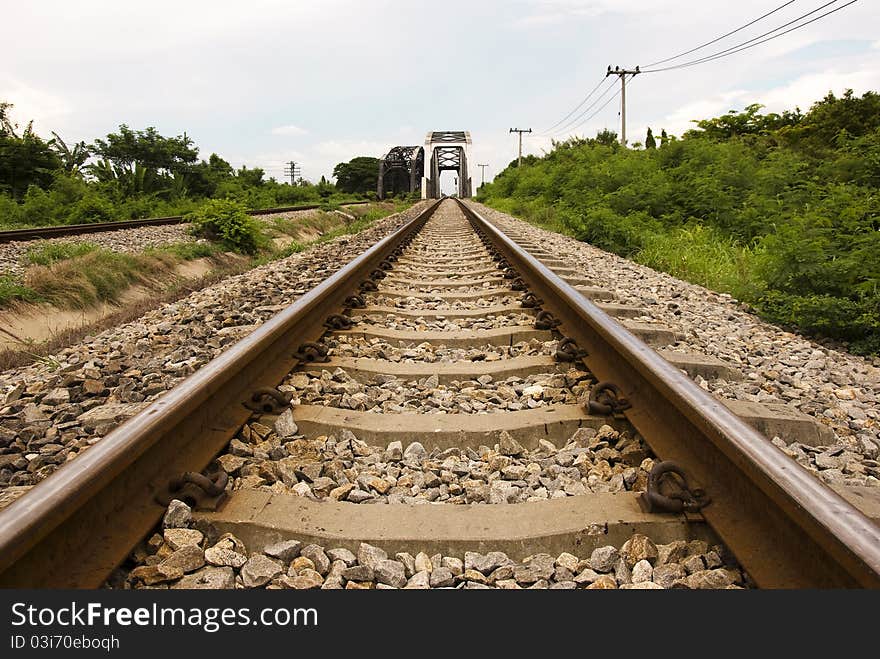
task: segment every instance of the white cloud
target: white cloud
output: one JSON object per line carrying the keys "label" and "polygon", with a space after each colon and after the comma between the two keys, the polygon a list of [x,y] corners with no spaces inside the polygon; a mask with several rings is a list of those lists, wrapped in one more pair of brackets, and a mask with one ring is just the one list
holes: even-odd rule
{"label": "white cloud", "polygon": [[781,112],[798,108],[806,112],[814,102],[821,100],[829,91],[840,97],[846,89],[852,89],[857,96],[867,91],[880,89],[880,62],[866,61],[866,68],[851,70],[834,67],[801,75],[791,80],[764,90],[740,88],[716,93],[690,102],[661,117],[642,116],[628,125],[628,134],[642,136],[649,124],[659,133],[658,127],[664,128],[671,134],[680,135],[685,131],[695,127],[693,120],[715,117],[732,110],[739,111],[751,103],[757,103],[763,106],[762,112]]}
{"label": "white cloud", "polygon": [[[662,125],[671,134],[680,135],[685,131],[695,127],[692,121],[721,115],[732,109],[737,109],[751,102],[754,97],[749,91],[740,89],[721,92],[692,102],[678,108],[663,118]],[[643,134],[643,130],[637,134]]]}
{"label": "white cloud", "polygon": [[672,12],[682,9],[690,9],[686,0],[642,0],[628,3],[617,0],[526,0],[525,4],[527,8],[523,15],[513,20],[512,25],[519,27],[527,27],[556,24],[571,20],[595,18],[609,14],[646,14],[664,12]]}
{"label": "white cloud", "polygon": [[306,135],[308,131],[296,125],[288,124],[290,125],[285,125],[276,127],[271,130],[271,134],[281,136],[297,136]]}
{"label": "white cloud", "polygon": [[13,121],[24,127],[30,120],[34,120],[34,127],[37,133],[44,134],[52,130],[58,130],[58,119],[73,112],[73,108],[67,100],[59,96],[41,89],[36,88],[11,77],[0,74],[0,100],[14,104],[12,112]]}
{"label": "white cloud", "polygon": [[642,0],[638,3],[622,3],[617,0],[526,0],[523,4],[532,9],[526,9],[526,16],[556,15],[571,16],[595,16],[610,13],[635,13],[668,10],[677,5],[681,6],[685,0]]}
{"label": "white cloud", "polygon": [[358,155],[366,155],[378,157],[384,154],[391,147],[395,145],[390,140],[326,140],[311,146],[308,150],[316,155],[338,160],[347,160]]}
{"label": "white cloud", "polygon": [[880,68],[870,69],[844,71],[830,70],[804,75],[786,84],[754,95],[761,104],[765,105],[767,111],[780,111],[798,106],[803,110],[807,110],[813,103],[821,99],[831,90],[838,96],[851,87],[858,96],[869,90],[880,90]]}

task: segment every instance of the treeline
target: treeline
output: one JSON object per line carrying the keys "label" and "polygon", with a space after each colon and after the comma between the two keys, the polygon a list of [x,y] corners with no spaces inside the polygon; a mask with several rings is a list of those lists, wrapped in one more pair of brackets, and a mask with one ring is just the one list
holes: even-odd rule
{"label": "treeline", "polygon": [[622,148],[613,133],[605,130],[594,139],[574,139],[558,143],[543,158],[527,157],[519,169],[515,161],[479,194],[486,203],[677,276],[731,294],[755,307],[767,319],[805,332],[848,342],[855,353],[880,353],[880,95],[869,91],[859,98],[849,90],[841,98],[829,94],[803,114],[799,109],[781,114],[762,114],[759,104],[699,122],[679,139],[662,133],[658,141],[650,130],[644,143]]}
{"label": "treeline", "polygon": [[[208,199],[232,199],[250,208],[258,208],[348,200],[375,189],[351,176],[345,178],[339,188],[323,178],[316,185],[302,179],[293,185],[266,178],[264,169],[243,167],[237,170],[215,153],[206,160],[199,160],[199,150],[188,136],[164,137],[153,128],[134,130],[123,124],[119,130],[89,144],[81,142],[70,146],[53,131],[51,139],[45,139],[35,133],[30,122],[22,130],[10,117],[11,104],[0,102],[0,226],[72,224],[182,214],[189,212]],[[344,162],[336,167],[347,173]]]}

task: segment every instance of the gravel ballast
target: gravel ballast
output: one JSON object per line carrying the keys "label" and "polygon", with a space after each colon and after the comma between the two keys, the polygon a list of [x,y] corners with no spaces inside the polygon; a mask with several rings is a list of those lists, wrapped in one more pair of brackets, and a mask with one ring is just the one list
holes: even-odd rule
{"label": "gravel ballast", "polygon": [[11,486],[31,486],[99,441],[107,433],[238,341],[378,240],[421,211],[425,204],[420,202],[405,212],[380,220],[359,234],[338,238],[282,260],[275,261],[196,292],[182,299],[149,312],[137,320],[105,331],[30,366],[0,372],[0,491]]}
{"label": "gravel ballast", "polygon": [[603,545],[580,557],[566,552],[556,556],[540,552],[515,561],[502,551],[470,552],[457,556],[399,553],[391,555],[378,546],[360,542],[355,551],[341,547],[328,547],[287,539],[261,548],[249,547],[233,534],[218,535],[211,525],[193,524],[184,503],[173,501],[162,528],[135,549],[126,565],[115,571],[105,586],[120,589],[366,589],[740,589],[752,586],[724,547],[697,540],[657,544],[645,535],[635,534],[620,546]]}
{"label": "gravel ballast", "polygon": [[481,204],[470,202],[482,215],[502,228],[509,227],[527,236],[601,286],[612,290],[620,302],[645,308],[652,318],[685,337],[669,349],[709,355],[724,360],[743,372],[743,381],[695,379],[700,386],[721,398],[766,403],[786,403],[811,416],[834,431],[836,438],[834,445],[817,449],[796,444],[783,449],[807,468],[818,473],[825,482],[847,485],[880,486],[880,371],[880,360],[856,356],[782,329],[763,321],[731,296],[715,292],[643,266],[577,240],[539,228]]}

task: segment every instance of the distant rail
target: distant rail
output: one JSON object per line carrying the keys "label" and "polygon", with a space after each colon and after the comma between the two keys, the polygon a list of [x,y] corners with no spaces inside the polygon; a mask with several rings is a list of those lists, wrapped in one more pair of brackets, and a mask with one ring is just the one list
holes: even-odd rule
{"label": "distant rail", "polygon": [[[42,239],[136,228],[146,226],[155,226],[181,224],[185,221],[182,215],[173,216],[117,221],[95,223],[28,228],[5,231],[0,231],[0,244],[4,243]],[[247,211],[249,215],[255,216],[296,211],[319,209],[323,204],[303,205],[251,210]],[[355,201],[346,203],[340,205],[346,206],[367,204],[367,201]]]}

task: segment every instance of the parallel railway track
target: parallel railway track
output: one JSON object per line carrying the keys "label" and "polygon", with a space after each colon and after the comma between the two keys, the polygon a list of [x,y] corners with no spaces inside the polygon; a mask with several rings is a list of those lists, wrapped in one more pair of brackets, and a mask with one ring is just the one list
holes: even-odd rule
{"label": "parallel railway track", "polygon": [[[14,242],[54,238],[73,235],[78,235],[143,227],[181,224],[185,221],[183,216],[169,216],[121,221],[101,222],[85,224],[50,226],[0,231],[0,244]],[[256,216],[321,208],[321,204],[304,205],[252,210],[247,212],[251,215]],[[364,201],[342,204],[348,206],[365,204],[369,202]]]}
{"label": "parallel railway track", "polygon": [[[502,547],[517,558],[544,551],[584,552],[636,528],[691,538],[709,532],[724,542],[758,587],[877,587],[880,583],[880,528],[807,472],[603,311],[623,311],[588,299],[591,284],[566,275],[581,291],[547,266],[554,256],[487,221],[465,202],[439,201],[347,265],[0,513],[0,584],[9,587],[98,587],[162,518],[165,503],[186,479],[211,483],[192,475],[208,468],[213,483],[227,484],[218,464],[232,473],[218,510],[196,513],[202,523],[236,534],[252,548],[288,538],[354,548],[361,540],[395,551],[466,552]],[[582,428],[587,439],[613,430],[619,449],[632,460],[596,479],[628,479],[626,488],[559,489],[541,472],[532,483],[511,456],[541,454],[552,463],[559,448]],[[377,459],[355,458],[337,465],[315,445],[340,453],[377,443],[390,454],[417,440],[425,454],[405,456],[388,481],[372,473]],[[647,456],[659,479],[658,463],[687,475],[693,501],[663,499],[670,491],[648,485],[639,469]],[[509,482],[498,488],[473,478],[463,485],[454,479],[458,462],[496,459]],[[406,490],[429,461],[443,484]],[[515,490],[531,492],[529,500],[500,505]],[[411,414],[409,404],[436,406],[433,414]],[[494,382],[494,394],[477,396],[478,382]],[[639,507],[639,498],[654,503],[654,513]],[[282,443],[284,426],[298,439]],[[684,510],[656,511],[664,503]],[[75,570],[63,558],[78,556]],[[570,450],[583,458],[583,443]],[[479,452],[498,442],[500,451]],[[364,505],[363,499],[395,505]],[[320,466],[307,474],[306,463]]]}

